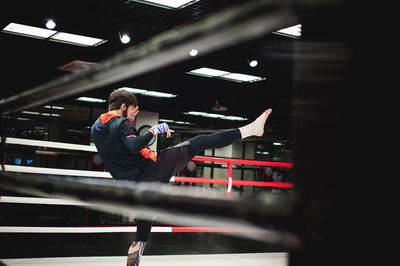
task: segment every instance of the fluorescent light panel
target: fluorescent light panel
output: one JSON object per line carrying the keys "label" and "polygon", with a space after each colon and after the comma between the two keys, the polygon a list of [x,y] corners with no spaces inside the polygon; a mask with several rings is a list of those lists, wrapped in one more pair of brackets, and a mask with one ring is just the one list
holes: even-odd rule
{"label": "fluorescent light panel", "polygon": [[23,114],[38,115],[40,115],[40,112],[26,111],[22,111]]}
{"label": "fluorescent light panel", "polygon": [[279,30],[273,33],[289,37],[298,38],[301,36],[301,29],[302,25],[301,24],[297,24],[297,25]]}
{"label": "fluorescent light panel", "polygon": [[65,108],[61,106],[57,106],[53,105],[52,106],[48,105],[45,105],[44,108],[51,109],[64,110]]}
{"label": "fluorescent light panel", "polygon": [[186,73],[190,74],[202,76],[207,77],[213,77],[238,82],[254,82],[259,81],[267,79],[266,78],[250,75],[237,73],[233,73],[225,71],[209,68],[205,67],[197,69],[193,70],[192,70]]}
{"label": "fluorescent light panel", "polygon": [[229,74],[221,76],[221,78],[234,81],[241,82],[254,82],[264,80],[266,79],[261,77],[251,75],[236,73],[229,73]]}
{"label": "fluorescent light panel", "polygon": [[105,42],[106,42],[106,40],[80,35],[68,33],[60,32],[59,32],[49,38],[52,41],[65,43],[88,47],[89,46],[97,46]]}
{"label": "fluorescent light panel", "polygon": [[153,97],[164,98],[170,98],[177,97],[177,95],[162,92],[152,91],[141,89],[126,87],[121,87],[123,88],[119,88],[119,90],[123,89],[133,93],[136,94]]}
{"label": "fluorescent light panel", "polygon": [[194,111],[190,111],[188,112],[184,112],[183,114],[198,116],[206,117],[211,118],[215,118],[227,120],[242,121],[248,120],[248,118],[241,117],[237,116],[230,116],[219,114],[202,112]]}
{"label": "fluorescent light panel", "polygon": [[196,2],[200,0],[133,0],[140,3],[142,3],[170,9],[173,8],[177,9],[182,8],[183,8]]}
{"label": "fluorescent light panel", "polygon": [[107,42],[107,40],[69,33],[61,32],[56,31],[43,28],[30,26],[16,23],[11,23],[5,27],[1,32],[41,39],[47,39],[51,41],[59,42],[87,47],[92,46],[96,46],[101,44]]}
{"label": "fluorescent light panel", "polygon": [[52,116],[59,117],[62,115],[55,113],[43,113],[31,111],[22,111],[23,114],[37,115],[46,116]]}
{"label": "fluorescent light panel", "polygon": [[51,113],[40,113],[40,115],[45,116],[54,116],[59,117],[62,115],[54,113],[49,114]]}
{"label": "fluorescent light panel", "polygon": [[107,101],[103,99],[101,99],[89,97],[80,97],[75,100],[81,101],[95,103],[102,103]]}
{"label": "fluorescent light panel", "polygon": [[177,121],[169,119],[159,119],[160,122],[164,122],[174,124],[190,125],[192,125],[192,123],[184,121]]}
{"label": "fluorescent light panel", "polygon": [[46,39],[58,32],[56,31],[42,28],[25,25],[14,23],[10,23],[1,31],[3,32],[13,34],[20,35],[28,37],[43,39]]}
{"label": "fluorescent light panel", "polygon": [[209,77],[217,77],[225,75],[230,73],[231,72],[223,71],[220,70],[204,67],[202,68],[201,68],[190,71],[190,73],[199,75]]}

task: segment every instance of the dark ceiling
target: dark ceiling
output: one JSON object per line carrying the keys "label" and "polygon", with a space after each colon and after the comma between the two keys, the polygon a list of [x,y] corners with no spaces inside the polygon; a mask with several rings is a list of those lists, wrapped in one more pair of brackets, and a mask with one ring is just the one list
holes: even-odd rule
{"label": "dark ceiling", "polygon": [[[244,43],[232,45],[228,44],[225,49],[205,55],[200,53],[195,57],[188,56],[188,60],[162,69],[80,95],[59,100],[55,103],[76,106],[89,106],[74,99],[79,96],[89,96],[106,99],[108,94],[114,89],[125,86],[168,92],[178,95],[175,99],[166,99],[138,96],[140,109],[160,113],[160,118],[186,121],[194,123],[197,128],[226,128],[242,125],[243,122],[224,121],[208,118],[200,118],[182,114],[187,111],[197,111],[212,112],[211,107],[216,101],[229,108],[224,114],[241,116],[253,119],[266,108],[274,108],[269,123],[269,139],[289,140],[291,133],[292,101],[292,56],[295,39],[274,34],[270,34],[261,38]],[[2,98],[8,97],[37,86],[68,73],[57,68],[73,60],[80,60],[92,62],[100,62],[129,46],[133,46],[175,26],[189,23],[244,1],[238,0],[201,0],[185,8],[178,10],[171,10],[126,0],[70,0],[66,1],[9,1],[1,7],[0,25],[2,29],[12,22],[45,28],[46,19],[53,18],[57,24],[56,30],[107,39],[107,42],[96,47],[82,47],[19,36],[4,33],[0,33],[2,72]],[[253,83],[239,83],[184,74],[188,71],[200,67],[209,67],[234,72],[264,76],[266,80]],[[132,41],[127,45],[120,43],[118,31],[130,31]],[[260,64],[255,68],[250,68],[246,59],[250,56],[256,56]],[[94,107],[106,109],[106,104],[92,104]]]}

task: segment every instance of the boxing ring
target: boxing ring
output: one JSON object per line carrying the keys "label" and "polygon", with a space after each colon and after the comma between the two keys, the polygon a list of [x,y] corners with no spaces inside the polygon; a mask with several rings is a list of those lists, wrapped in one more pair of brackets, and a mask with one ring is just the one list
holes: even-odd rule
{"label": "boxing ring", "polygon": [[[268,162],[250,162],[243,160],[198,157],[194,160],[207,160],[227,164],[228,180],[212,180],[176,177],[172,180],[179,182],[219,182],[227,185],[227,194],[231,193],[233,185],[269,186],[273,185],[293,187],[294,194],[274,195],[270,193],[263,193],[249,200],[239,200],[233,195],[226,197],[226,193],[212,193],[190,188],[181,188],[168,186],[115,182],[105,173],[94,173],[90,178],[84,177],[89,171],[37,169],[5,165],[1,156],[0,188],[39,197],[35,199],[54,203],[55,199],[108,212],[138,215],[144,218],[156,218],[199,230],[204,227],[221,228],[228,227],[232,234],[240,232],[239,236],[264,241],[272,245],[283,247],[289,251],[289,259],[284,258],[277,264],[304,265],[335,265],[349,253],[334,254],[336,246],[341,245],[344,250],[348,247],[343,241],[348,236],[349,226],[342,222],[342,212],[349,209],[346,203],[350,198],[345,187],[337,182],[340,172],[336,165],[348,165],[347,159],[341,156],[345,138],[337,125],[348,121],[344,109],[340,108],[346,100],[351,72],[349,71],[352,45],[338,29],[345,30],[342,24],[334,26],[327,18],[337,17],[337,11],[348,12],[347,5],[340,1],[323,1],[319,4],[308,1],[249,1],[192,24],[170,30],[136,46],[128,48],[101,63],[83,71],[67,75],[16,95],[0,100],[0,111],[2,116],[104,86],[179,62],[186,58],[186,52],[195,46],[204,53],[211,52],[230,44],[255,39],[278,29],[302,23],[305,33],[303,41],[299,43],[294,52],[295,67],[294,79],[297,94],[294,103],[294,135],[296,155],[294,165],[294,184],[249,183],[231,179],[233,164],[251,164]],[[2,136],[2,146],[10,144],[24,144],[19,140]],[[327,25],[326,31],[336,33],[327,39],[315,28]],[[314,93],[317,87],[335,87],[328,92]],[[65,149],[82,149],[74,144],[64,144]],[[86,147],[87,151],[94,152],[93,147]],[[34,146],[50,144],[36,142]],[[19,200],[1,197],[6,201]],[[326,57],[327,53],[336,55]],[[326,12],[332,8],[335,12]]]}
{"label": "boxing ring", "polygon": [[[5,203],[13,204],[79,206],[96,210],[104,210],[104,206],[95,201],[83,200],[78,194],[70,199],[60,198],[58,193],[49,192],[48,184],[43,186],[38,183],[40,175],[50,177],[49,181],[55,178],[63,180],[76,181],[96,186],[102,183],[101,181],[112,181],[109,172],[25,166],[3,164],[2,168],[7,173],[14,173],[19,180],[24,173],[29,178],[24,181],[30,183],[28,194],[50,196],[54,197],[36,197],[0,196],[0,204]],[[292,188],[294,184],[281,182],[271,182],[240,180],[233,180],[232,173],[234,165],[251,165],[292,168],[294,164],[288,163],[197,156],[192,160],[202,162],[210,162],[227,165],[228,179],[174,176],[169,180],[172,185],[176,182],[185,183],[219,184],[227,187],[226,194],[221,192],[216,193],[209,190],[174,186],[170,193],[184,202],[189,198],[201,201],[210,199],[214,202],[220,200],[226,203],[240,203],[240,199],[236,193],[231,194],[233,185],[248,186]],[[152,233],[218,233],[231,234],[281,245],[285,242],[294,242],[291,244],[287,243],[283,245],[298,245],[296,237],[283,232],[278,235],[269,230],[236,221],[232,224],[231,218],[221,217],[217,220],[223,219],[218,224],[206,221],[199,222],[197,216],[196,223],[204,226],[152,226]],[[36,226],[0,226],[0,234],[78,234],[129,233],[136,232],[136,226],[131,225],[127,226],[48,226],[44,227]],[[243,257],[248,257],[244,261],[250,262],[254,265],[270,262],[283,264],[287,259],[287,254],[283,253],[269,254],[228,254],[224,255],[178,256],[168,256],[168,263],[174,264],[178,260],[191,261],[192,265],[204,263],[212,263],[216,260],[220,263],[226,263],[233,266],[232,258],[238,263],[242,263]],[[60,150],[73,150],[81,152],[88,152],[92,154],[97,152],[95,147],[87,145],[81,145],[48,141],[41,141],[17,138],[2,138],[5,148],[16,146],[23,146],[51,148],[55,154]],[[60,261],[77,264],[87,265],[93,263],[112,265],[120,265],[127,258],[122,257],[94,258],[86,257],[81,258],[27,259],[5,259],[4,262],[10,265],[58,263]],[[178,224],[188,224],[197,214],[191,218],[184,214],[183,219],[173,220],[170,216],[161,214],[157,219],[167,222],[174,221]],[[2,176],[0,183],[2,188],[14,190],[15,181],[7,182],[7,176]],[[151,265],[159,263],[159,256],[146,256],[146,264]],[[123,215],[127,215],[126,209],[120,202],[113,205],[113,214],[118,207]],[[163,186],[159,186],[159,193],[165,193],[161,201],[165,201],[165,196],[168,191]],[[149,192],[158,192],[157,185],[147,186],[143,189],[150,189]],[[114,182],[101,184],[111,189]],[[139,183],[130,191],[135,194],[136,188],[141,189]],[[197,196],[188,195],[186,191],[197,194]],[[37,152],[35,153],[43,156],[44,152]],[[210,197],[210,192],[215,195]],[[231,206],[235,209],[238,206]],[[33,179],[33,183],[28,182]],[[99,189],[96,193],[101,193]],[[187,223],[182,222],[187,219]],[[164,261],[166,256],[162,256]]]}
{"label": "boxing ring", "polygon": [[[191,218],[186,214],[180,213],[172,215],[166,213],[156,216],[163,221],[181,224],[183,220],[196,220],[196,227],[177,227],[153,228],[154,232],[220,232],[241,233],[246,232],[249,237],[268,242],[287,241],[283,239],[275,240],[275,233],[254,225],[243,223],[238,220],[232,223],[230,216],[240,210],[236,204],[241,204],[238,195],[231,197],[232,185],[249,186],[270,187],[293,188],[292,183],[237,180],[233,180],[232,176],[233,164],[281,167],[293,168],[293,163],[274,162],[195,156],[192,161],[214,162],[227,165],[228,175],[227,179],[173,176],[169,182],[216,184],[226,185],[228,198],[221,193],[194,187],[165,187],[159,184],[138,183],[133,185],[131,181],[114,181],[108,172],[100,171],[78,170],[2,164],[3,172],[0,172],[3,176],[0,182],[3,188],[14,190],[23,179],[30,184],[24,191],[28,194],[43,195],[49,198],[0,197],[0,202],[7,203],[42,204],[76,205],[101,210],[110,209],[96,201],[110,194],[110,190],[121,188],[127,189],[124,194],[116,195],[119,199],[112,208],[119,208],[121,214],[137,215],[128,211],[125,204],[129,205],[126,200],[138,201],[139,197],[143,204],[158,205],[163,204],[162,208],[168,208],[167,200],[175,201],[177,196],[181,198],[179,203],[183,207],[187,201],[192,201],[201,209],[205,208],[202,202],[194,202],[195,200],[202,201],[209,200],[209,203],[216,206],[216,213],[225,212],[226,217],[220,216],[221,220],[212,227],[212,223],[205,221],[199,222],[200,218]],[[23,145],[56,149],[81,151],[86,152],[98,152],[94,146],[65,143],[14,138],[2,138],[3,145]],[[23,228],[15,229],[2,227],[0,232],[36,232],[34,228]],[[67,200],[60,198],[66,196],[67,187],[73,190],[78,189],[73,197]],[[98,196],[93,202],[82,195],[87,193],[86,188]],[[288,241],[293,241],[293,245],[298,245],[296,238],[287,233]],[[152,218],[152,214],[155,210],[143,210],[138,213],[148,213],[146,217]],[[230,204],[231,214],[227,205],[219,207],[215,204],[220,200],[224,204]],[[85,228],[89,232],[98,232],[99,228],[95,229]],[[264,234],[272,235],[272,238],[264,239]],[[155,194],[149,198],[142,193]],[[118,227],[114,230],[122,230],[127,228]],[[61,228],[56,228],[55,232],[60,232]],[[130,230],[134,231],[136,227],[130,227]],[[83,186],[86,191],[81,191]],[[46,228],[51,232],[52,228]],[[39,228],[37,232],[43,232]],[[194,217],[199,214],[193,213]],[[177,215],[182,217],[177,219]],[[232,224],[232,229],[228,226]],[[49,191],[49,185],[52,187]],[[214,227],[218,225],[223,227]]]}

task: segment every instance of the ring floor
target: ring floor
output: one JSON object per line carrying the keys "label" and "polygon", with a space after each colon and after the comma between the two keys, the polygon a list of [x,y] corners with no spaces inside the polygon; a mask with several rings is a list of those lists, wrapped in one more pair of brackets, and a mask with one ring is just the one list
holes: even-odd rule
{"label": "ring floor", "polygon": [[[284,252],[279,252],[275,253],[251,253],[229,254],[186,255],[152,255],[142,256],[141,265],[146,266],[154,266],[158,265],[169,266],[184,266],[188,265],[195,266],[202,266],[206,265],[211,266],[241,266],[245,265],[258,266],[283,266],[288,264],[288,255]],[[96,266],[102,265],[106,266],[119,266],[126,265],[126,256],[109,256],[105,257],[65,257],[43,258],[6,259],[2,262],[9,266],[18,266],[61,265]]]}

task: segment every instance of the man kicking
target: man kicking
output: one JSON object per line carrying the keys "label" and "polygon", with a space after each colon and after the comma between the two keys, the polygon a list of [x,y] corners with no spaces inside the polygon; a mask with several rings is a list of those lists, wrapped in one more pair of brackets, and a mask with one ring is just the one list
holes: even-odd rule
{"label": "man kicking", "polygon": [[[155,135],[165,133],[168,139],[173,132],[166,123],[155,125],[140,137],[131,124],[140,110],[135,95],[122,89],[113,91],[108,98],[109,112],[103,114],[96,120],[91,129],[91,134],[98,151],[102,158],[107,169],[114,179],[131,180],[137,182],[157,182],[168,183],[171,177],[184,168],[188,161],[206,149],[225,147],[241,139],[252,136],[262,136],[264,132],[264,125],[272,109],[265,110],[254,122],[239,128],[231,129],[207,135],[200,135],[174,146],[161,151],[159,153],[147,148],[147,145]],[[152,222],[143,220],[135,220],[137,227],[137,233],[128,251],[127,266],[138,266],[145,246],[150,234]]]}

